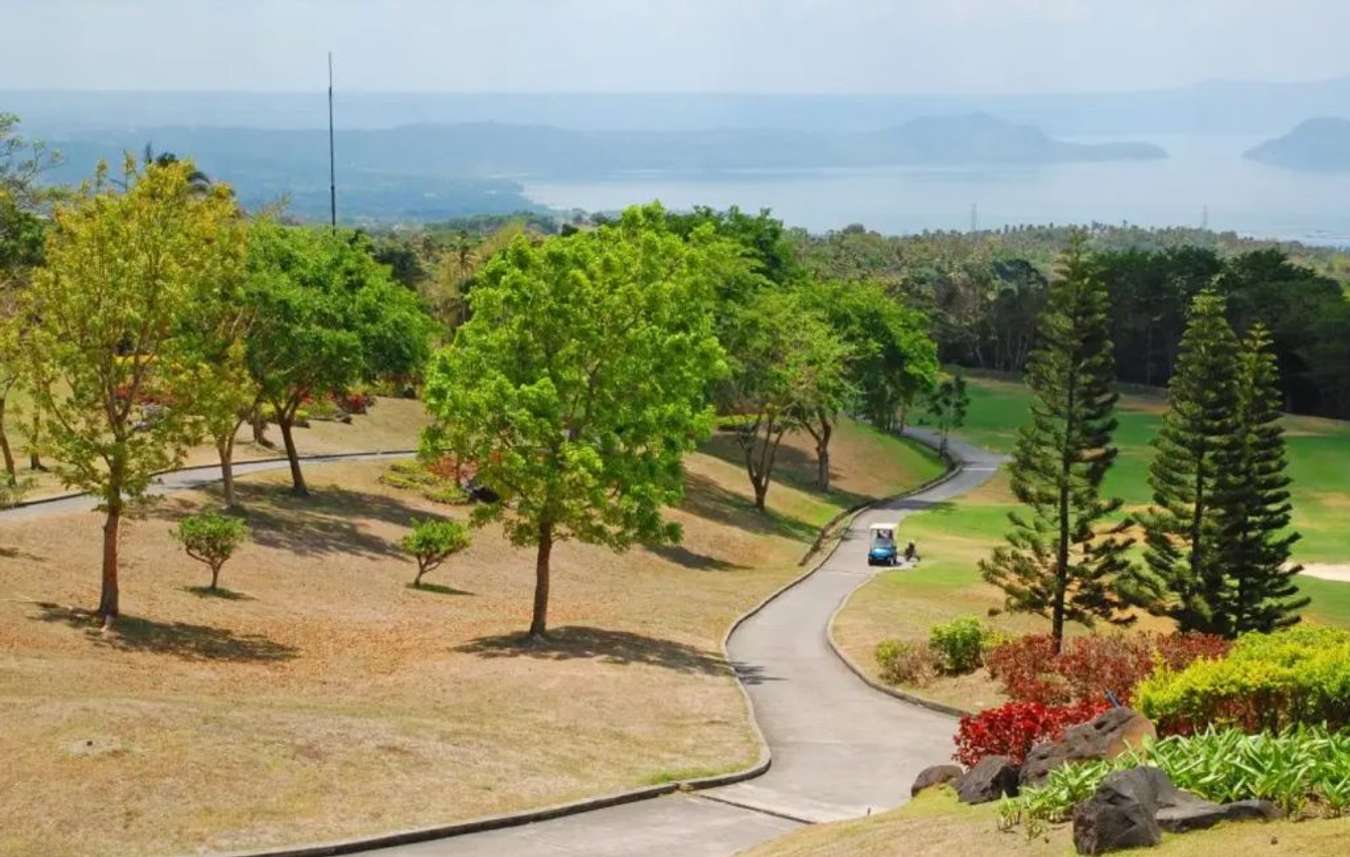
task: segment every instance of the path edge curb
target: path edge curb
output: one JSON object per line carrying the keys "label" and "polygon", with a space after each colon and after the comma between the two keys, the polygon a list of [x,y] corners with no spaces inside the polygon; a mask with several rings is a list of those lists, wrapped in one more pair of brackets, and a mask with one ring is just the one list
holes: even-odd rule
{"label": "path edge curb", "polygon": [[[741,695],[754,737],[759,746],[759,758],[751,767],[729,773],[672,782],[630,791],[619,792],[533,810],[490,816],[442,825],[411,829],[357,839],[300,845],[270,850],[219,852],[213,857],[331,857],[420,842],[455,838],[460,836],[520,826],[646,800],[684,791],[699,791],[737,783],[761,776],[771,768],[772,754],[757,718],[753,700],[735,668],[728,649],[729,640],[741,626],[782,595],[804,582],[822,568],[837,551],[843,539],[836,540],[810,568],[771,592],[733,621],[721,640],[722,657],[731,667],[735,685]],[[862,504],[858,508],[842,512],[824,526],[822,532],[836,525],[839,519],[858,514],[870,505],[902,498],[926,490],[954,476],[960,469],[951,467],[949,459],[944,459],[950,465],[945,473],[903,493]],[[804,565],[820,548],[813,547],[798,565]]]}
{"label": "path edge curb", "polygon": [[[848,670],[872,689],[897,699],[938,713],[956,718],[971,716],[972,712],[932,700],[882,684],[871,677],[841,649],[834,637],[834,630],[837,618],[858,591],[876,576],[872,575],[865,578],[852,590],[842,598],[828,619],[825,630],[825,639],[829,648]],[[879,502],[888,502],[928,490],[952,479],[964,471],[965,465],[957,462],[948,454],[938,452],[950,466],[946,473],[913,490]],[[855,512],[855,516],[872,504],[864,505]]]}

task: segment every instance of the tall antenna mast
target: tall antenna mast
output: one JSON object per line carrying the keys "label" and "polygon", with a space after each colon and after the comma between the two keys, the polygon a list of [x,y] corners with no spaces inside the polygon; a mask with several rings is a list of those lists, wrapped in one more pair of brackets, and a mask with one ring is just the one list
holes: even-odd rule
{"label": "tall antenna mast", "polygon": [[978,212],[977,203],[972,203],[970,211],[970,230],[973,234],[978,231]]}
{"label": "tall antenna mast", "polygon": [[329,79],[328,94],[330,159],[330,200],[331,228],[336,231],[336,195],[335,172],[335,157],[333,111],[333,86],[332,53],[331,50],[328,54],[328,75]]}

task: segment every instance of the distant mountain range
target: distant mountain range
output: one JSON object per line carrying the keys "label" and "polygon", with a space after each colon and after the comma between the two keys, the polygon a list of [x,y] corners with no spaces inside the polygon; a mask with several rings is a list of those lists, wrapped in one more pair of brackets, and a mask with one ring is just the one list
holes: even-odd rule
{"label": "distant mountain range", "polygon": [[[1162,148],[1146,143],[1077,143],[1054,139],[1037,129],[978,114],[918,118],[880,131],[831,134],[791,130],[729,129],[702,131],[580,131],[548,126],[487,123],[405,126],[388,129],[338,131],[336,144],[339,185],[346,212],[376,218],[434,219],[476,213],[498,213],[531,208],[519,180],[589,178],[648,172],[699,174],[747,170],[793,171],[805,169],[902,165],[945,166],[972,164],[1019,165],[1167,157]],[[327,205],[327,132],[319,129],[277,130],[244,128],[164,127],[122,131],[82,131],[51,141],[67,158],[56,179],[73,182],[89,175],[99,158],[116,164],[124,152],[140,153],[144,146],[194,159],[205,173],[233,184],[247,205],[259,205],[285,195],[298,215],[321,216]]]}
{"label": "distant mountain range", "polygon": [[1350,170],[1350,119],[1327,117],[1305,120],[1285,135],[1265,142],[1247,151],[1245,156],[1256,161],[1301,170],[1334,171]]}
{"label": "distant mountain range", "polygon": [[[878,131],[923,116],[949,116],[984,112],[1018,123],[1034,125],[1053,135],[1145,135],[1183,133],[1270,134],[1312,116],[1337,115],[1350,103],[1349,76],[1329,80],[1293,83],[1216,81],[1169,89],[1117,92],[979,95],[872,95],[687,93],[419,93],[338,91],[336,98],[339,129],[387,129],[402,125],[490,123],[544,125],[575,130],[685,131],[759,128],[846,133]],[[53,138],[88,129],[143,129],[168,125],[316,130],[327,126],[326,100],[321,89],[308,92],[253,93],[239,92],[0,91],[0,109],[20,113],[30,132]]]}

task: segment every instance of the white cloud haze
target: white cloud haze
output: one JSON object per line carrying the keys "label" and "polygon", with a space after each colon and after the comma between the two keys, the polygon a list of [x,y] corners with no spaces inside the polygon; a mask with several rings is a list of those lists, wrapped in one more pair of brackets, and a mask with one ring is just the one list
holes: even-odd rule
{"label": "white cloud haze", "polygon": [[350,91],[680,91],[904,93],[1091,91],[1173,87],[1209,79],[1310,80],[1350,74],[1344,42],[1350,18],[1350,0],[780,0],[235,0],[0,0],[0,88],[239,90],[311,90],[323,85],[325,51],[335,51],[340,81]]}

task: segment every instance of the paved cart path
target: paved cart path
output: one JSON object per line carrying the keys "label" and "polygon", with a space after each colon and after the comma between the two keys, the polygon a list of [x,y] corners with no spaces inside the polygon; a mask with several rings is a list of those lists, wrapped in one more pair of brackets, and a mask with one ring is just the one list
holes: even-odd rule
{"label": "paved cart path", "polygon": [[[590,857],[725,857],[806,824],[843,819],[892,808],[906,801],[913,778],[921,768],[949,760],[954,719],[873,690],[849,671],[827,644],[827,625],[837,606],[877,571],[865,563],[868,525],[892,520],[969,492],[991,478],[1001,458],[954,439],[949,448],[958,465],[947,480],[907,498],[877,505],[857,516],[831,557],[813,574],[772,601],[734,633],[727,646],[737,673],[753,699],[755,714],[772,752],[771,770],[756,779],[704,791],[676,794],[516,827],[366,852],[387,857],[544,857],[563,854]],[[81,495],[0,512],[0,521],[93,509],[95,499]],[[165,474],[154,484],[154,494],[196,488],[219,480],[219,468],[201,467]],[[326,462],[402,458],[409,453],[380,452],[305,457],[306,467]],[[287,468],[285,460],[236,465],[236,475]],[[908,434],[931,445],[935,438],[919,429]]]}
{"label": "paved cart path", "polygon": [[[844,819],[892,808],[907,800],[909,786],[922,767],[949,761],[955,720],[876,691],[859,680],[830,649],[826,637],[828,621],[841,602],[878,570],[866,564],[867,527],[872,523],[892,520],[971,491],[991,478],[1002,459],[978,448],[952,439],[950,449],[959,466],[949,479],[913,496],[868,509],[856,518],[837,550],[815,573],[777,598],[739,628],[729,641],[729,653],[753,700],[756,716],[772,752],[772,767],[763,776],[734,785],[664,797],[511,828],[374,851],[383,857],[547,857],[725,857],[808,823]],[[910,435],[929,443],[933,437],[917,430]]]}

